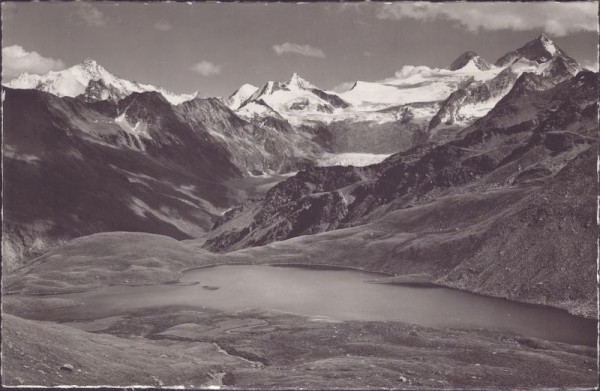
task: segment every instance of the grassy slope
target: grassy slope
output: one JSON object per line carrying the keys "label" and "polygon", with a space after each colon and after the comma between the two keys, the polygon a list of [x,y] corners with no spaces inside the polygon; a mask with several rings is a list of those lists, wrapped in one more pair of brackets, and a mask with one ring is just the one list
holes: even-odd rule
{"label": "grassy slope", "polygon": [[26,293],[42,293],[86,290],[105,285],[116,284],[144,284],[166,282],[175,280],[178,272],[183,269],[198,265],[205,250],[193,250],[176,240],[165,236],[143,233],[113,232],[96,234],[74,240],[37,258],[32,264],[17,270],[5,278],[4,285],[5,291],[20,291]]}

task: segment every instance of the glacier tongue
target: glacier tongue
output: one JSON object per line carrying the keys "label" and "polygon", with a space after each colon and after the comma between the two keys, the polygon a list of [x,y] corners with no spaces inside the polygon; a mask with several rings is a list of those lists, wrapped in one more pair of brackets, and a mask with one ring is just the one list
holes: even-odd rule
{"label": "glacier tongue", "polygon": [[346,153],[336,153],[338,154],[327,153],[323,154],[317,161],[318,166],[346,166],[363,167],[379,163],[392,155],[388,154],[383,154],[361,153],[350,152]]}

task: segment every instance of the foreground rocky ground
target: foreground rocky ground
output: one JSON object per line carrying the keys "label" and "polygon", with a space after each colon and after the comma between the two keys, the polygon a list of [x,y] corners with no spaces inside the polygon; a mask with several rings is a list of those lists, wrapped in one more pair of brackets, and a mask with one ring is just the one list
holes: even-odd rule
{"label": "foreground rocky ground", "polygon": [[[395,322],[336,322],[272,312],[248,310],[237,314],[187,308],[164,308],[97,320],[53,322],[26,319],[3,313],[3,385],[107,385],[120,386],[133,385],[202,387],[217,386],[244,388],[418,388],[595,387],[596,381],[596,348],[555,343],[498,332],[472,329],[436,329]],[[40,298],[12,302],[9,297],[7,311],[30,318],[39,313]],[[61,306],[47,301],[42,305]]]}

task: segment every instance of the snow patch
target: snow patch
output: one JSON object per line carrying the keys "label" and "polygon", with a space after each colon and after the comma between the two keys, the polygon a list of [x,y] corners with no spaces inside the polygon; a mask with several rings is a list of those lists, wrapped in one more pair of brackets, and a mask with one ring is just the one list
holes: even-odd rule
{"label": "snow patch", "polygon": [[541,42],[545,50],[552,56],[554,56],[557,52],[556,46],[555,46],[554,42],[550,40],[547,36],[543,35],[541,37]]}
{"label": "snow patch", "polygon": [[26,163],[32,164],[36,164],[40,162],[42,160],[37,156],[33,155],[24,153],[17,152],[14,148],[7,146],[5,146],[4,155],[5,157],[25,162]]}
{"label": "snow patch", "polygon": [[126,117],[126,113],[125,112],[115,118],[115,122],[122,130],[136,138],[142,150],[146,150],[144,144],[141,139],[143,138],[148,140],[152,140],[152,138],[148,131],[148,127],[147,124],[141,121],[137,121],[135,125],[132,126],[128,121]]}

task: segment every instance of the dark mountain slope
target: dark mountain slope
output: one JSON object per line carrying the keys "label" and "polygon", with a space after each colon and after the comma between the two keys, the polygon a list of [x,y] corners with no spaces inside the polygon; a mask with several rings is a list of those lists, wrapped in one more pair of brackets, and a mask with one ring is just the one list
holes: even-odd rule
{"label": "dark mountain slope", "polygon": [[[310,153],[304,156],[293,148],[297,140],[290,129],[280,126],[276,119],[260,126],[249,122],[239,117],[220,100],[215,98],[202,99],[198,98],[177,105],[177,111],[184,121],[192,126],[196,131],[211,135],[218,143],[219,147],[224,148],[232,162],[244,171],[251,172],[287,172],[291,170],[296,170],[298,166],[305,163]],[[313,148],[318,149],[318,145],[314,144]]]}
{"label": "dark mountain slope", "polygon": [[596,244],[597,232],[595,216],[597,188],[596,183],[596,148],[589,148],[572,160],[549,181],[518,203],[508,208],[507,212],[493,223],[485,233],[476,250],[440,281],[451,286],[466,287],[470,290],[520,300],[524,299],[539,303],[553,303],[576,312],[586,312],[590,315],[596,304],[595,290],[597,286],[595,274]]}
{"label": "dark mountain slope", "polygon": [[577,154],[595,144],[592,133],[597,126],[597,120],[593,113],[597,97],[596,74],[583,71],[575,77],[548,89],[538,91],[536,83],[528,83],[539,79],[525,74],[506,97],[490,113],[460,135],[458,139],[439,146],[420,148],[393,156],[382,163],[365,169],[343,168],[315,168],[282,182],[269,191],[263,199],[245,205],[227,214],[216,229],[207,235],[206,248],[215,251],[224,251],[265,244],[271,241],[347,227],[368,222],[392,210],[428,201],[445,194],[468,192],[511,186],[523,172],[552,175]]}
{"label": "dark mountain slope", "polygon": [[134,93],[118,102],[118,116],[115,120],[129,137],[142,151],[166,165],[177,165],[183,168],[192,169],[200,177],[214,180],[240,175],[239,168],[234,165],[228,151],[203,129],[194,128],[190,123],[182,120],[177,111],[162,95],[156,92]]}
{"label": "dark mountain slope", "polygon": [[4,219],[3,254],[7,271],[14,261],[22,261],[71,238],[96,232],[120,230],[158,233],[181,239],[195,236],[210,227],[218,208],[227,207],[227,188],[219,183],[225,178],[239,176],[239,171],[231,164],[225,150],[219,150],[209,138],[195,135],[190,127],[177,121],[177,117],[169,112],[163,101],[153,94],[138,94],[121,103],[122,115],[130,121],[145,121],[146,132],[141,135],[123,130],[112,117],[120,109],[110,104],[89,104],[74,98],[61,98],[38,91],[5,89],[3,136],[4,191],[3,207]]}
{"label": "dark mountain slope", "polygon": [[211,227],[213,219],[224,209],[239,201],[239,191],[233,187],[243,175],[288,172],[310,164],[322,148],[297,133],[281,131],[278,126],[252,124],[239,117],[218,99],[194,99],[175,106],[157,92],[134,93],[118,101],[92,101],[81,98],[58,97],[41,91],[5,89],[4,116],[4,144],[5,190],[4,255],[9,262],[26,260],[65,240],[97,232],[121,230],[159,233],[180,239],[194,237]]}

